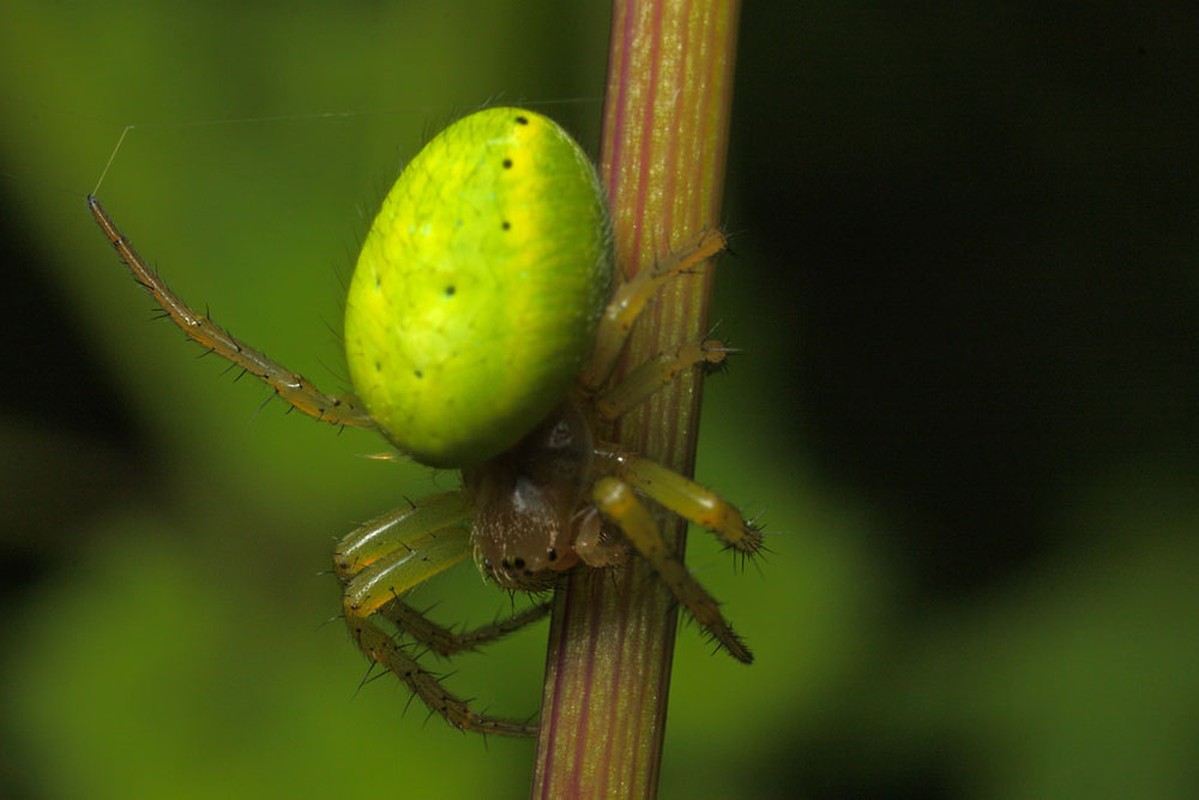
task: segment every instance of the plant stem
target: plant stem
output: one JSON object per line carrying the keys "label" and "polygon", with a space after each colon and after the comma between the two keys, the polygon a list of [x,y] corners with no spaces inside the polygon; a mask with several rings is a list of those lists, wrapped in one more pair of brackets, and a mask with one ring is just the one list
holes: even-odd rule
{"label": "plant stem", "polygon": [[[733,0],[615,0],[600,170],[611,204],[617,265],[630,276],[705,229],[719,225],[739,4]],[[577,570],[555,598],[532,794],[534,798],[655,797],[657,790],[677,616],[675,599],[638,558],[620,570]],[[693,373],[680,378],[621,419],[613,434],[624,446],[689,475],[693,468],[702,376]],[[636,365],[674,344],[701,337],[706,331],[711,270],[706,268],[670,281],[638,321],[628,347],[625,363]],[[664,532],[677,552],[683,552],[685,525],[670,517]]]}

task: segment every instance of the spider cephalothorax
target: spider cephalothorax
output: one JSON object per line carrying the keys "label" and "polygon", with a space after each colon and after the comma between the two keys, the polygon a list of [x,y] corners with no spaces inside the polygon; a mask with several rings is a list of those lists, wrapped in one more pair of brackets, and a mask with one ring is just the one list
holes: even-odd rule
{"label": "spider cephalothorax", "polygon": [[537,725],[477,713],[419,664],[402,642],[409,638],[444,657],[473,648],[544,616],[543,604],[474,631],[459,633],[436,624],[404,602],[407,590],[472,556],[483,574],[507,590],[539,591],[550,588],[567,569],[618,565],[633,552],[646,559],[677,599],[723,648],[744,663],[753,658],[706,592],[666,544],[644,498],[714,532],[729,548],[750,556],[761,548],[761,532],[720,496],[667,468],[600,440],[596,434],[687,369],[723,362],[726,350],[715,340],[685,342],[613,380],[614,367],[637,316],[663,283],[721,252],[725,242],[710,230],[613,289],[611,242],[604,197],[593,167],[574,141],[549,119],[523,109],[493,108],[462,118],[429,142],[400,175],[367,236],[347,297],[345,343],[354,394],[329,394],[239,340],[179,299],[137,254],[94,198],[88,198],[90,211],[135,277],[191,339],[266,382],[281,399],[315,418],[341,426],[374,428],[415,461],[462,470],[463,488],[419,500],[373,519],[343,537],[334,552],[334,570],[343,584],[343,612],[352,637],[369,659],[396,674],[422,701],[456,727],[488,733],[528,736]]}
{"label": "spider cephalothorax", "polygon": [[573,403],[563,404],[513,447],[481,465],[463,471],[465,491],[471,496],[475,510],[471,541],[477,567],[503,588],[534,591],[550,588],[560,574],[580,561],[575,543],[581,526],[595,514],[579,513],[592,479],[593,442],[586,420]]}

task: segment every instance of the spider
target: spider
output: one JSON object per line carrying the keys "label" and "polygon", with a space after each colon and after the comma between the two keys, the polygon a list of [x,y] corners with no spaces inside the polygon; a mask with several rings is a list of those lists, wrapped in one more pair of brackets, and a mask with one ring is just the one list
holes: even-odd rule
{"label": "spider", "polygon": [[610,288],[613,258],[606,203],[593,165],[566,132],[544,116],[519,108],[493,108],[465,116],[432,139],[402,171],[367,236],[347,294],[344,342],[354,394],[330,394],[239,340],[182,301],[141,258],[94,196],[88,208],[128,270],[190,339],[265,382],[285,402],[322,422],[377,430],[404,454],[427,466],[460,469],[463,486],[383,514],[347,534],[334,549],[334,570],[343,585],[343,615],[353,640],[370,661],[394,673],[431,709],[459,729],[514,736],[535,734],[536,724],[476,712],[414,658],[405,637],[444,657],[481,646],[546,615],[545,602],[473,631],[459,632],[439,625],[405,602],[406,591],[471,556],[484,576],[508,591],[543,592],[556,586],[568,569],[618,567],[634,554],[648,561],[658,577],[723,650],[746,664],[753,658],[705,590],[668,546],[643,498],[710,530],[743,556],[759,551],[760,529],[719,496],[682,475],[604,440],[600,434],[627,411],[689,369],[722,364],[728,349],[714,339],[685,343],[614,380],[613,373],[635,320],[663,283],[722,252],[724,237],[711,230],[649,269]]}

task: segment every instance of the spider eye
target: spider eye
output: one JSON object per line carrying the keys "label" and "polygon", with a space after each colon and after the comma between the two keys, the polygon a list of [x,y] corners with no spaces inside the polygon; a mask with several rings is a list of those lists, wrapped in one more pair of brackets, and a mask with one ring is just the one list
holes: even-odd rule
{"label": "spider eye", "polygon": [[592,348],[597,323],[608,294],[612,260],[605,201],[595,170],[578,145],[552,120],[530,111],[495,107],[464,117],[430,141],[403,171],[385,201],[365,241],[347,296],[345,338],[347,359],[353,387],[382,431],[400,448],[422,463],[443,468],[478,464],[509,448],[551,411],[572,385]]}

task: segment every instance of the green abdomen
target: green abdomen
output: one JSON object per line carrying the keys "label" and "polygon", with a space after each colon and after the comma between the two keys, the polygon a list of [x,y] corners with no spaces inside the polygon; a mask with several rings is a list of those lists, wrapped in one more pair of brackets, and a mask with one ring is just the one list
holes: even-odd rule
{"label": "green abdomen", "polygon": [[403,451],[430,466],[459,467],[484,461],[513,445],[562,400],[591,351],[596,323],[608,296],[611,262],[605,203],[592,165],[571,138],[549,119],[521,109],[494,108],[465,117],[438,135],[408,165],[387,197],[364,243],[347,298],[345,344],[353,386],[382,431]]}

